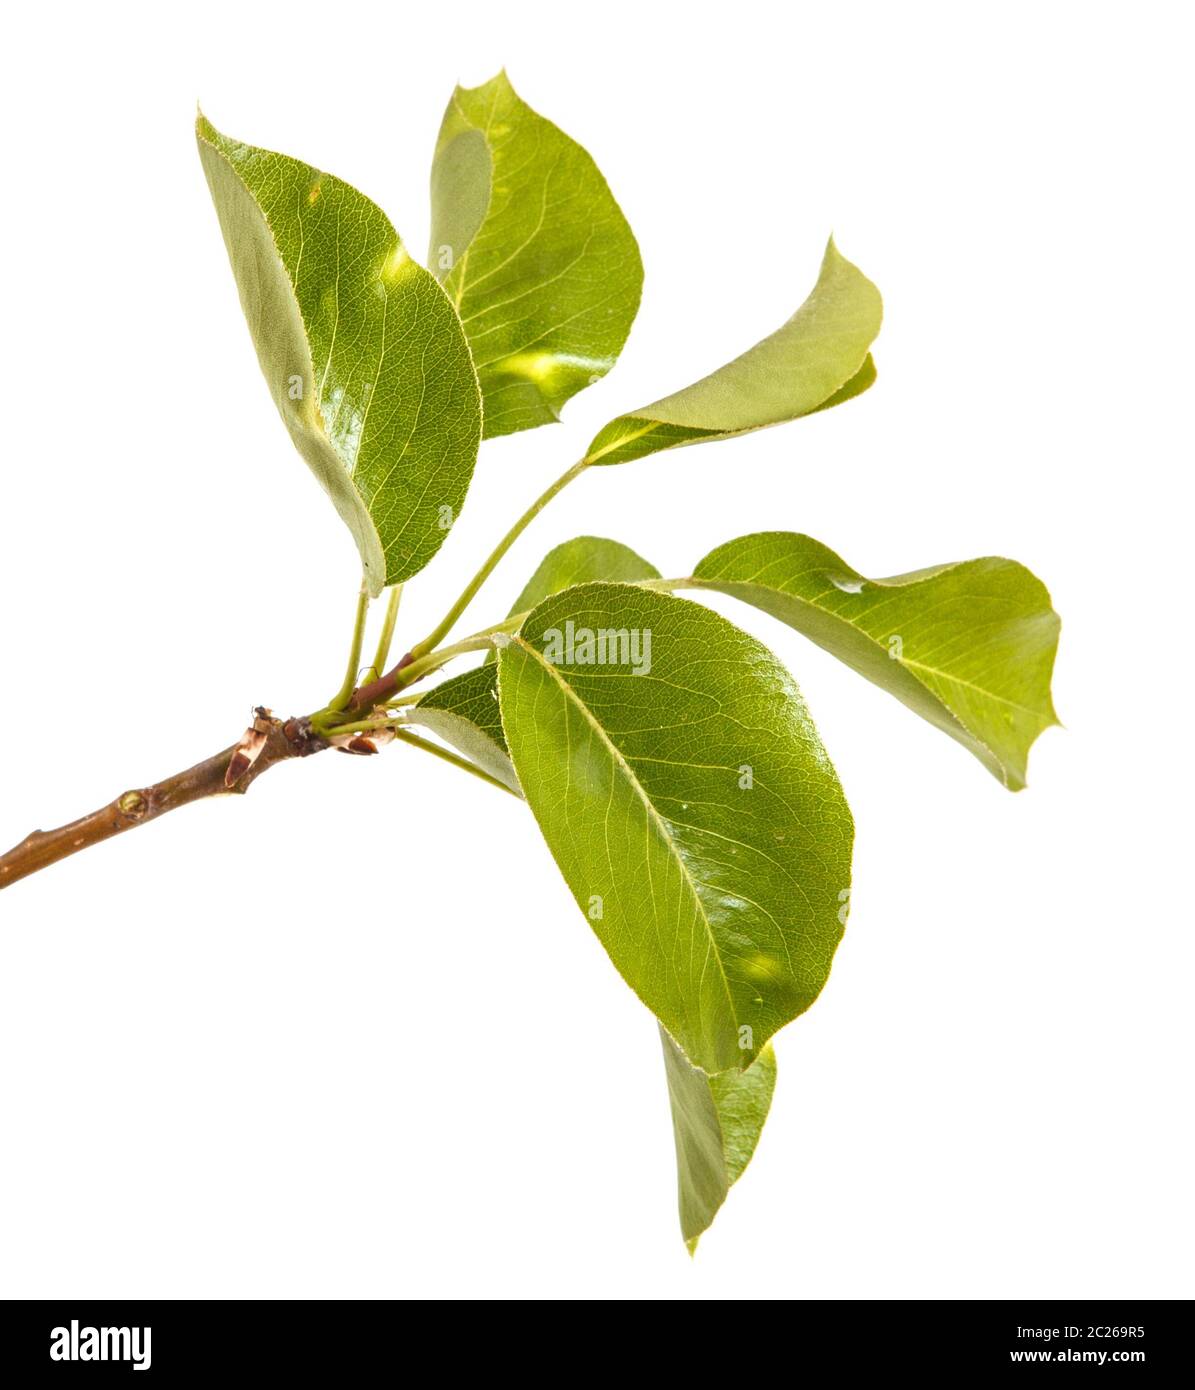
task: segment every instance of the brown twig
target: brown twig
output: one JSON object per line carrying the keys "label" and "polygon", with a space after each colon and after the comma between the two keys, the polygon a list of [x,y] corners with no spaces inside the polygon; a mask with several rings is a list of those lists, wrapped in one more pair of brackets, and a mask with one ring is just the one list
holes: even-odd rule
{"label": "brown twig", "polygon": [[313,732],[307,719],[276,720],[267,710],[259,708],[252,726],[238,743],[186,770],[148,787],[126,791],[102,808],[78,820],[48,832],[36,831],[0,858],[0,890],[83,849],[131,829],[185,805],[211,796],[244,793],[257,778],[275,764],[320,751],[330,745]]}
{"label": "brown twig", "polygon": [[349,714],[369,710],[391,698],[401,687],[400,673],[416,659],[411,652],[407,652],[393,668],[373,681],[353,691],[347,710]]}

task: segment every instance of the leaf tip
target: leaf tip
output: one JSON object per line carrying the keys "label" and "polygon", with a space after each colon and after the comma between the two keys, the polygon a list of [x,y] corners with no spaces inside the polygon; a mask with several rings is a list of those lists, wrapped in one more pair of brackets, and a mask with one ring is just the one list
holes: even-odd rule
{"label": "leaf tip", "polygon": [[504,65],[495,75],[473,87],[468,87],[461,83],[457,83],[455,95],[459,96],[472,94],[489,90],[503,91],[513,95],[514,89]]}
{"label": "leaf tip", "polygon": [[1034,734],[1026,745],[1018,766],[1012,767],[1002,763],[1003,783],[1006,789],[1014,793],[1026,790],[1028,786],[1028,767],[1029,755],[1039,738],[1051,728],[1065,729],[1065,725],[1058,717],[1053,705],[1052,699],[1049,699],[1048,718],[1039,730]]}
{"label": "leaf tip", "polygon": [[824,272],[829,266],[838,268],[850,264],[837,246],[834,234],[832,230],[828,236],[823,255],[822,268]]}
{"label": "leaf tip", "polygon": [[882,324],[883,312],[883,299],[878,287],[856,264],[843,255],[837,245],[834,233],[830,232],[823,257],[822,270],[823,277],[829,271],[852,272],[869,288],[875,298],[875,327],[871,337],[873,342],[878,333]]}

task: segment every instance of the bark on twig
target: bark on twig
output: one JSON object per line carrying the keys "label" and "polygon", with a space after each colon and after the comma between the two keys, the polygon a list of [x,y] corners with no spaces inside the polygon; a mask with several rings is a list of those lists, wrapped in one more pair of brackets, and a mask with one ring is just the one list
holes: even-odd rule
{"label": "bark on twig", "polygon": [[186,770],[153,785],[124,792],[107,805],[85,817],[51,831],[36,831],[0,858],[0,890],[83,849],[148,822],[182,806],[213,796],[244,793],[256,779],[275,764],[320,751],[330,745],[313,732],[307,719],[278,720],[267,710],[258,708],[253,725],[236,744]]}
{"label": "bark on twig", "polygon": [[415,660],[412,653],[408,651],[392,669],[368,684],[357,688],[353,691],[348,707],[349,713],[358,713],[370,710],[394,696],[400,688],[400,673]]}

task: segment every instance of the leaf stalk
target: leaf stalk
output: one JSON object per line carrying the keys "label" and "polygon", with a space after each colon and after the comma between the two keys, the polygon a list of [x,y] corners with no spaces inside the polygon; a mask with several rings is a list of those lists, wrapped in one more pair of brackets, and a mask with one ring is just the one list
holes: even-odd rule
{"label": "leaf stalk", "polygon": [[488,557],[435,629],[411,649],[411,654],[416,660],[432,651],[447,635],[515,541],[542,510],[570,483],[589,467],[588,461],[583,459],[573,465],[550,485],[527,509],[508,531]]}
{"label": "leaf stalk", "polygon": [[349,657],[345,677],[339,690],[327,707],[330,711],[344,709],[349,703],[357,686],[367,613],[370,600],[367,587],[363,581],[358,597]]}
{"label": "leaf stalk", "polygon": [[401,600],[403,587],[401,583],[391,588],[383,625],[374,659],[365,674],[368,680],[377,679],[386,668]]}

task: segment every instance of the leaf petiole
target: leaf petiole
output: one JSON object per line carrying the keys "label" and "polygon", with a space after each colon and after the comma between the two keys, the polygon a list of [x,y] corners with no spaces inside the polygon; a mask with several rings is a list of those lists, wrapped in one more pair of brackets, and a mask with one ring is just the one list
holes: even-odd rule
{"label": "leaf petiole", "polygon": [[448,633],[518,537],[552,499],[590,465],[584,458],[576,463],[550,485],[531,505],[513,525],[492,552],[435,629],[411,649],[411,654],[416,660],[433,651]]}
{"label": "leaf petiole", "polygon": [[[582,459],[570,467],[541,494],[513,525],[492,552],[435,629],[412,647],[399,665],[357,690],[355,705],[361,709],[384,703],[395,694],[462,652],[478,650],[494,644],[484,639],[497,632],[515,632],[527,614],[521,612],[453,647],[440,649],[437,644],[447,635],[518,537],[555,496],[590,466],[590,460]],[[689,581],[648,580],[640,582],[646,587],[654,587],[664,590]]]}
{"label": "leaf petiole", "polygon": [[501,781],[487,773],[466,759],[406,729],[397,728],[393,730],[396,739],[416,747],[451,764],[518,799],[517,793]]}
{"label": "leaf petiole", "polygon": [[346,708],[356,688],[367,613],[370,599],[367,587],[363,581],[358,597],[350,653],[344,680],[338,692],[326,708],[334,711]]}
{"label": "leaf petiole", "polygon": [[366,682],[377,678],[386,668],[401,600],[403,587],[400,582],[391,588],[383,625],[374,659],[364,673]]}
{"label": "leaf petiole", "polygon": [[414,733],[400,720],[379,718],[357,721],[334,727],[327,732],[330,737],[360,733],[364,734],[377,733],[384,730],[390,732],[396,740],[412,745],[449,763],[510,794],[516,795],[506,784],[490,775],[465,758]]}
{"label": "leaf petiole", "polygon": [[428,674],[437,670],[458,656],[488,649],[495,646],[493,639],[495,633],[513,631],[517,625],[513,618],[500,624],[483,630],[454,644],[436,649],[407,664],[397,675],[396,691],[400,691]]}

